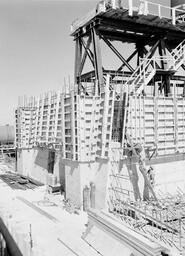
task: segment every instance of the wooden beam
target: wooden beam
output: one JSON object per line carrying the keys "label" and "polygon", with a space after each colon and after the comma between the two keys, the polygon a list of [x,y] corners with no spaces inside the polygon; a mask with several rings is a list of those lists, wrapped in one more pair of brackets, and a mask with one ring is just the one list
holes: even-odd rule
{"label": "wooden beam", "polygon": [[101,157],[105,157],[106,138],[107,132],[108,115],[109,103],[109,99],[110,93],[109,89],[110,83],[110,75],[108,74],[107,73],[105,88],[104,107],[103,105],[103,114],[102,131],[102,142]]}

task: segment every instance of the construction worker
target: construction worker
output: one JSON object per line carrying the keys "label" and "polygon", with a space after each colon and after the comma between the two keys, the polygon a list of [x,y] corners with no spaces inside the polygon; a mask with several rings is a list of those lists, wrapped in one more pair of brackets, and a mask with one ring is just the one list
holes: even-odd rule
{"label": "construction worker", "polygon": [[148,174],[147,172],[149,180],[152,186],[154,186],[154,170],[152,166],[150,166],[148,170]]}
{"label": "construction worker", "polygon": [[[150,195],[149,190],[150,192],[148,184],[145,178],[144,180],[144,185],[143,196],[143,200],[146,201],[150,200]],[[154,177],[153,168],[151,165],[147,171],[146,175],[147,175],[148,180],[153,188],[154,184]]]}
{"label": "construction worker", "polygon": [[[140,193],[138,197],[137,194],[137,189],[139,194],[138,182],[138,178],[137,169],[135,168],[136,162],[137,161],[139,165],[139,169],[142,175],[143,175],[144,181],[143,200],[148,200],[150,199],[149,194],[150,191],[155,201],[156,200],[157,202],[157,198],[154,191],[150,181],[147,173],[151,174],[152,180],[152,181],[154,185],[154,180],[153,169],[152,167],[148,168],[150,169],[148,173],[148,171],[145,164],[145,157],[146,159],[145,153],[145,149],[143,144],[141,143],[134,144],[133,145],[131,136],[127,133],[126,132],[127,144],[127,150],[126,150],[128,158],[130,161],[130,168],[128,168],[129,171],[131,175],[130,176],[132,182],[134,193],[134,195],[136,200],[139,199],[140,195]],[[134,157],[135,155],[135,159],[134,161]]]}

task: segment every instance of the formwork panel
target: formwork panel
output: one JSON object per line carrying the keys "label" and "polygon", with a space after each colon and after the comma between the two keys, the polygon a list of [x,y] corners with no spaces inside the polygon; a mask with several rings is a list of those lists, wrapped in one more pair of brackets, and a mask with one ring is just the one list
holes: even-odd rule
{"label": "formwork panel", "polygon": [[[134,95],[129,97],[129,103],[127,121],[127,131],[131,136],[135,143],[142,142],[147,147],[150,145],[157,145],[157,154],[160,155],[167,154],[171,154],[177,152],[182,152],[185,147],[185,117],[184,112],[185,100],[179,97],[175,99],[171,97],[136,96]],[[141,107],[142,111],[139,109]]]}

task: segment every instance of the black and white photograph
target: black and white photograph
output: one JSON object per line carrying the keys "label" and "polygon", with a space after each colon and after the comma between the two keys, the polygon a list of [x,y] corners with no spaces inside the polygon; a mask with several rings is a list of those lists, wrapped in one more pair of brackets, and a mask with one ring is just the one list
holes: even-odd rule
{"label": "black and white photograph", "polygon": [[0,0],[0,256],[185,256],[185,0]]}

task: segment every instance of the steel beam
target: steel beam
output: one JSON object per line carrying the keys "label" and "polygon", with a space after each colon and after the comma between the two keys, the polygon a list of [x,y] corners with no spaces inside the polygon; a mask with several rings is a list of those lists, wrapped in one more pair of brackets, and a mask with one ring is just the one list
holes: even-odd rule
{"label": "steel beam", "polygon": [[77,38],[76,41],[75,56],[75,71],[74,75],[75,83],[76,84],[78,83],[77,79],[79,72],[80,65],[81,61],[82,51],[82,46],[80,38]]}
{"label": "steel beam", "polygon": [[[87,42],[86,47],[85,44],[83,44],[85,49],[81,62],[79,69],[79,73],[78,76],[80,76],[82,72],[86,59],[88,55],[88,53],[92,39],[91,40],[91,35],[90,35]],[[91,56],[90,59],[91,61]],[[94,63],[93,61],[92,63]]]}
{"label": "steel beam", "polygon": [[103,74],[102,62],[100,46],[100,38],[96,29],[93,27],[91,31],[92,33],[93,48],[94,52],[94,56],[95,72],[96,79],[95,84],[95,94],[100,94],[100,90],[104,83]]}
{"label": "steel beam", "polygon": [[116,55],[127,67],[131,72],[134,72],[134,70],[121,54],[119,52],[112,44],[109,40],[104,37],[101,38],[104,40],[104,41],[109,47]]}

